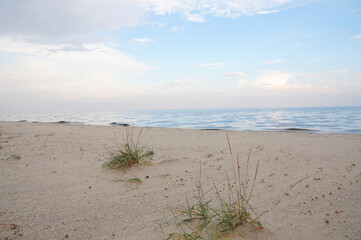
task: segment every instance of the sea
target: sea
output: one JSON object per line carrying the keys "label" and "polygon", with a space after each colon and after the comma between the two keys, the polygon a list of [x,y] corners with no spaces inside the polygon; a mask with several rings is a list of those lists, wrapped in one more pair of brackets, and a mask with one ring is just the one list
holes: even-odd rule
{"label": "sea", "polygon": [[105,112],[79,113],[57,113],[15,114],[0,114],[0,121],[18,121],[72,124],[100,125],[119,126],[128,126],[175,128],[215,130],[256,131],[297,131],[321,133],[361,133],[361,106],[357,107],[333,107],[311,108],[268,108],[246,109],[222,109],[180,110],[155,110],[133,111]]}

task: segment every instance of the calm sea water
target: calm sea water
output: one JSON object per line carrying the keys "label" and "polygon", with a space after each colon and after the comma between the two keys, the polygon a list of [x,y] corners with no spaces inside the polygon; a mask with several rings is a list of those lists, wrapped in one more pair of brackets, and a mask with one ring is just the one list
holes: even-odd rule
{"label": "calm sea water", "polygon": [[110,125],[110,123],[128,124],[136,126],[200,129],[225,129],[230,130],[253,131],[263,130],[270,131],[308,131],[326,133],[361,133],[361,107],[331,107],[329,108],[314,108],[248,109],[218,109],[196,110],[169,110],[135,111],[110,112],[98,113],[66,113],[32,114],[0,114],[0,121],[18,121],[25,120],[31,122],[59,122],[64,121],[68,123],[78,124],[101,125]]}

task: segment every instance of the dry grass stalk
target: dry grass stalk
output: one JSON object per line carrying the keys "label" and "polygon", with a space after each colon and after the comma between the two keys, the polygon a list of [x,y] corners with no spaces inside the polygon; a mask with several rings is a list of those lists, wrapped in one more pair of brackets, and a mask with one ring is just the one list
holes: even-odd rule
{"label": "dry grass stalk", "polygon": [[264,211],[260,214],[257,216],[257,220],[258,219],[265,214],[271,211],[278,205],[279,205],[283,198],[288,194],[290,190],[298,184],[302,182],[308,178],[310,177],[308,176],[306,177],[305,177],[299,180],[292,185],[291,186],[276,202],[270,209]]}

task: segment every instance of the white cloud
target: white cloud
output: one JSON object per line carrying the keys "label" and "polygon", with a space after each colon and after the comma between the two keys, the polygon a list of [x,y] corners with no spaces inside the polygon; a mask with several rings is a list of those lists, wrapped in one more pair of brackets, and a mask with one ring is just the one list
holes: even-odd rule
{"label": "white cloud", "polygon": [[168,24],[166,23],[159,23],[157,26],[160,28],[166,27]]}
{"label": "white cloud", "polygon": [[226,95],[231,96],[236,94],[236,92],[234,91],[224,89],[220,89],[215,92]]}
{"label": "white cloud", "polygon": [[[348,92],[353,91],[351,86],[356,85],[355,82],[358,80],[351,82],[341,74],[337,73],[329,74],[331,73],[318,73],[300,74],[296,74],[278,71],[263,71],[260,76],[248,81],[255,87],[259,89],[263,89],[264,94],[268,93],[279,94],[278,97],[282,97],[288,96],[292,98],[292,94],[297,95],[307,94],[308,96],[317,98],[317,94],[328,94],[330,98],[343,94],[347,95]],[[237,86],[244,87],[243,82],[239,81]],[[357,87],[355,91],[360,91],[361,87]]]}
{"label": "white cloud", "polygon": [[338,69],[340,70],[331,71],[328,73],[335,74],[345,74],[348,72],[346,70]]}
{"label": "white cloud", "polygon": [[183,32],[185,28],[184,26],[173,26],[173,28],[172,26],[170,30],[173,32]]}
{"label": "white cloud", "polygon": [[196,80],[192,78],[189,78],[191,79],[185,81],[175,80],[171,81],[168,85],[168,86],[175,87],[193,86],[194,86],[199,84],[199,80]]}
{"label": "white cloud", "polygon": [[[133,74],[146,73],[150,68],[144,64],[137,62],[130,56],[123,53],[118,50],[102,44],[86,44],[81,46],[82,50],[67,48],[64,51],[64,45],[41,45],[14,41],[4,38],[0,38],[0,51],[6,51],[10,54],[14,53],[12,62],[0,64],[0,83],[1,87],[0,92],[8,94],[12,93],[14,97],[21,97],[22,92],[35,96],[49,94],[60,99],[69,98],[111,98],[116,96],[133,94],[141,88],[125,80]],[[27,54],[19,54],[19,52]]]}
{"label": "white cloud", "polygon": [[[192,1],[186,0],[138,0],[145,6],[146,6],[157,14],[162,15],[175,13],[179,13],[185,16],[189,20],[203,21],[206,15],[222,17],[238,17],[246,15],[250,15],[274,13],[282,9],[289,7],[298,6],[303,3],[309,2],[309,0],[303,0],[299,1],[291,0],[219,0],[196,0]],[[191,19],[187,17],[192,16]]]}
{"label": "white cloud", "polygon": [[230,77],[238,78],[243,77],[247,75],[241,72],[229,72],[227,73],[223,73],[222,76],[229,77]]}
{"label": "white cloud", "polygon": [[237,85],[240,87],[246,87],[248,85],[249,81],[245,79],[239,79],[241,80],[237,81]]}
{"label": "white cloud", "polygon": [[221,68],[227,66],[224,63],[220,62],[212,62],[214,63],[200,64],[200,67],[207,68],[213,70],[217,68]]}
{"label": "white cloud", "polygon": [[275,64],[280,63],[284,61],[283,59],[273,59],[275,60],[271,60],[263,62],[263,64]]}
{"label": "white cloud", "polygon": [[74,1],[70,0],[54,1],[19,0],[15,1],[9,0],[2,0],[0,7],[0,34],[12,34],[14,33],[32,36],[35,35],[50,38],[62,38],[69,36],[80,34],[89,33],[105,30],[116,29],[123,27],[129,27],[137,25],[142,22],[142,17],[145,13],[145,9],[137,3],[133,1],[98,0],[86,1]]}
{"label": "white cloud", "polygon": [[141,44],[151,42],[155,41],[154,40],[147,38],[137,38],[132,40],[127,44]]}
{"label": "white cloud", "polygon": [[357,35],[349,38],[352,39],[361,39],[361,34]]}
{"label": "white cloud", "polygon": [[267,11],[257,11],[256,13],[261,15],[275,13],[279,12],[279,10],[269,10]]}
{"label": "white cloud", "polygon": [[346,72],[348,71],[340,69],[342,70],[330,71],[326,72],[295,74],[276,71],[266,71],[262,72],[262,75],[254,79],[254,86],[269,90],[283,90],[281,91],[302,90],[307,91],[310,95],[319,93],[324,94],[330,94],[335,96],[348,95],[355,95],[355,93],[360,93],[361,89],[361,79],[356,76],[351,76]]}
{"label": "white cloud", "polygon": [[263,71],[261,76],[255,78],[253,81],[254,86],[262,88],[271,89],[285,89],[290,87],[289,80],[293,77],[297,75],[284,72],[276,71]]}
{"label": "white cloud", "polygon": [[203,15],[197,14],[187,14],[186,16],[187,20],[194,22],[201,23],[205,22],[205,19]]}
{"label": "white cloud", "polygon": [[314,1],[315,0],[213,0],[143,0],[125,1],[103,0],[81,1],[64,0],[58,1],[17,0],[2,0],[0,7],[0,35],[10,35],[19,34],[30,37],[38,37],[48,41],[53,40],[61,41],[67,37],[99,32],[107,30],[113,30],[125,27],[130,27],[146,23],[146,18],[153,14],[160,15],[178,14],[183,15],[185,19],[195,22],[204,22],[207,16],[222,17],[238,17],[248,15],[264,14],[277,12],[281,8],[296,7],[303,3]]}
{"label": "white cloud", "polygon": [[174,94],[187,93],[187,91],[192,91],[196,90],[200,82],[199,80],[191,78],[190,78],[186,80],[173,80],[163,84],[153,85],[151,91],[153,94],[157,95],[170,94]]}

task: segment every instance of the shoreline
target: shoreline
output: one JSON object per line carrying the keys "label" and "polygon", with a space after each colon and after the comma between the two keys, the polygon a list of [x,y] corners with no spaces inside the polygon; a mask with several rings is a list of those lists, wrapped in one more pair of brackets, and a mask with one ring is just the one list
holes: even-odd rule
{"label": "shoreline", "polygon": [[0,121],[0,123],[18,123],[41,124],[45,124],[64,125],[87,126],[110,127],[132,127],[139,128],[170,129],[198,130],[207,131],[224,131],[247,132],[271,132],[269,133],[276,132],[298,133],[319,134],[325,134],[346,135],[361,134],[361,130],[352,131],[346,132],[323,132],[319,130],[310,129],[302,128],[290,128],[270,130],[250,130],[219,128],[196,128],[174,127],[170,127],[148,126],[136,126],[129,123],[125,123],[111,122],[107,124],[90,124],[79,122],[70,122],[62,120],[55,122],[42,122],[34,121],[20,120],[18,121]]}
{"label": "shoreline", "polygon": [[[0,122],[0,170],[0,224],[16,224],[19,228],[11,229],[4,225],[0,226],[0,237],[6,237],[15,235],[21,239],[148,239],[153,240],[167,238],[163,233],[154,230],[154,221],[161,219],[164,214],[170,214],[169,208],[183,205],[188,197],[195,193],[195,181],[199,175],[201,162],[204,187],[209,187],[213,179],[221,188],[226,181],[224,171],[231,173],[232,166],[226,136],[228,134],[234,154],[239,154],[242,167],[246,163],[249,150],[253,148],[250,164],[250,170],[254,170],[259,159],[260,165],[252,199],[252,205],[258,213],[270,208],[289,187],[289,185],[306,176],[311,176],[293,188],[275,209],[263,216],[264,229],[257,231],[256,236],[249,233],[248,239],[358,239],[361,235],[361,211],[358,211],[361,204],[361,134],[334,134],[293,132],[251,131],[208,131],[192,129],[161,128],[155,127],[145,131],[144,139],[150,139],[149,147],[156,153],[150,166],[133,166],[130,171],[142,180],[142,184],[118,182],[112,180],[133,176],[129,171],[122,172],[106,169],[101,166],[107,157],[107,149],[114,148],[115,135],[120,136],[125,133],[125,127],[111,128],[107,126],[16,122]],[[7,158],[13,155],[18,155],[21,159]],[[140,127],[135,127],[135,131],[139,131]]]}

